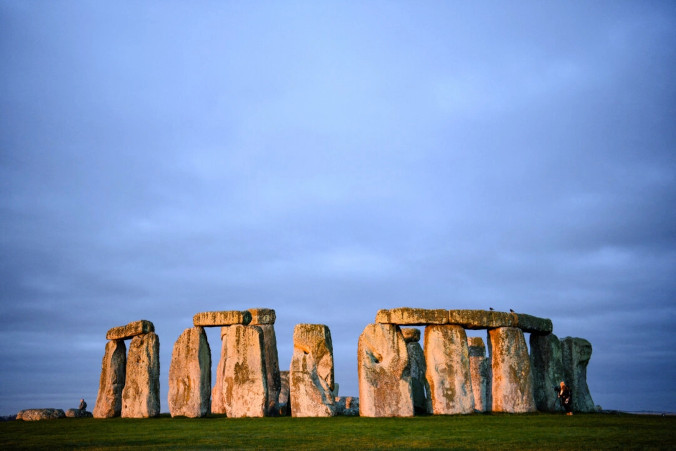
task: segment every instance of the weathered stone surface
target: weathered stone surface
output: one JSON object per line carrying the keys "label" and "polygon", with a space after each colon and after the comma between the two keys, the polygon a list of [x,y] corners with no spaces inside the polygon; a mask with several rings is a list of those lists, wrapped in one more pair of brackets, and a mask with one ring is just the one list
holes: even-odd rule
{"label": "weathered stone surface", "polygon": [[328,326],[320,324],[297,324],[294,329],[294,352],[292,358],[290,370],[290,390],[291,414],[295,417],[327,417],[335,415],[334,396],[334,374],[333,353],[331,335]]}
{"label": "weathered stone surface", "polygon": [[171,416],[184,416],[194,418],[206,416],[210,411],[211,369],[211,353],[206,334],[202,327],[193,327],[185,330],[179,337],[174,345],[169,372],[169,380],[168,403]]}
{"label": "weathered stone surface", "polygon": [[280,382],[281,380],[280,388],[281,386],[278,401],[278,412],[277,412],[279,416],[285,416],[290,415],[290,410],[289,397],[290,393],[289,378],[289,371],[280,371]]}
{"label": "weathered stone surface", "polygon": [[[422,347],[418,341],[411,341],[406,343],[410,363],[411,385],[415,412],[422,413],[427,413],[429,409],[427,393],[428,395],[430,389],[426,377],[426,365],[425,356]],[[414,328],[420,335],[420,331]]]}
{"label": "weathered stone surface", "polygon": [[251,314],[251,320],[249,325],[271,325],[275,323],[276,319],[276,313],[274,309],[262,308],[255,308],[246,310]]}
{"label": "weathered stone surface", "polygon": [[46,408],[44,409],[26,409],[19,412],[16,417],[17,420],[30,421],[49,420],[56,419],[65,418],[65,414],[62,409]]}
{"label": "weathered stone surface", "polygon": [[359,416],[359,397],[336,397],[335,400],[336,411],[336,415],[347,416]]}
{"label": "weathered stone surface", "polygon": [[551,319],[543,318],[521,313],[516,313],[517,319],[517,326],[525,332],[544,335],[552,333],[553,329],[553,325]]}
{"label": "weathered stone surface", "polygon": [[213,311],[211,312],[203,312],[195,314],[193,318],[193,326],[212,327],[236,325],[246,325],[251,322],[252,316],[249,311]]}
{"label": "weathered stone surface", "polygon": [[109,330],[106,335],[106,340],[119,340],[132,338],[135,336],[153,332],[155,331],[153,323],[147,320],[140,320],[138,321],[132,322],[124,326],[115,327]]}
{"label": "weathered stone surface", "polygon": [[221,352],[215,375],[216,379],[212,390],[211,399],[211,413],[216,414],[225,414],[226,412],[224,398],[223,383],[225,375],[225,367],[227,356],[227,346],[225,340],[229,326],[221,327]]}
{"label": "weathered stone surface", "polygon": [[448,324],[448,315],[446,310],[440,309],[435,310],[416,308],[401,307],[392,309],[382,309],[377,312],[376,319],[376,323],[406,325]]}
{"label": "weathered stone surface", "polygon": [[268,400],[267,415],[277,415],[278,409],[278,399],[281,388],[281,384],[279,364],[275,329],[273,324],[263,324],[258,326],[263,334],[263,349],[266,372],[266,379],[268,394]]}
{"label": "weathered stone surface", "polygon": [[125,384],[122,394],[122,407],[121,416],[125,418],[145,418],[158,416],[160,412],[159,383],[160,362],[159,357],[159,338],[153,331],[147,334],[135,336],[131,341],[128,352],[126,369]]}
{"label": "weathered stone surface", "polygon": [[421,333],[420,329],[416,328],[402,328],[402,334],[407,344],[411,342],[419,342],[421,337]]}
{"label": "weathered stone surface", "polygon": [[358,339],[358,367],[360,408],[360,416],[371,417],[408,417],[414,415],[409,356],[405,341],[399,327],[393,324],[368,324]]}
{"label": "weathered stone surface", "polygon": [[592,346],[590,342],[582,338],[567,337],[561,340],[561,344],[563,367],[565,377],[564,381],[570,388],[572,395],[572,405],[574,411],[583,412],[594,412],[595,408],[587,383],[587,368],[592,352]]}
{"label": "weathered stone surface", "polygon": [[226,415],[233,418],[244,417],[264,417],[267,410],[267,384],[264,351],[263,333],[259,326],[232,325],[226,328],[226,332],[223,338],[224,354],[221,358],[225,360],[222,388],[223,401]]}
{"label": "weathered stone surface", "polygon": [[430,394],[432,413],[437,414],[465,414],[474,412],[474,397],[472,389],[467,338],[465,331],[462,327],[454,325],[432,325],[425,328],[424,349],[427,367],[426,376],[430,389]]}
{"label": "weathered stone surface", "polygon": [[83,409],[79,409],[71,408],[72,409],[68,409],[65,413],[65,416],[71,418],[89,418],[93,417],[93,414]]}
{"label": "weathered stone surface", "polygon": [[94,418],[106,418],[117,417],[121,415],[122,405],[122,392],[125,385],[126,369],[126,347],[123,340],[111,340],[106,343],[105,351],[102,363],[99,388],[97,398],[93,412]]}
{"label": "weathered stone surface", "polygon": [[562,358],[561,344],[558,338],[553,334],[543,335],[531,334],[529,341],[530,343],[530,349],[531,367],[533,376],[535,404],[538,410],[544,412],[553,412],[564,411],[558,398],[556,389],[565,378],[563,367]]}
{"label": "weathered stone surface", "polygon": [[491,361],[491,386],[492,411],[499,412],[519,413],[536,411],[533,390],[533,381],[528,350],[522,330],[514,327],[503,327],[488,330],[488,344]]}
{"label": "weathered stone surface", "polygon": [[482,337],[469,337],[468,342],[471,379],[472,381],[472,389],[474,397],[474,410],[481,412],[485,412],[490,410],[488,399],[488,392],[490,388],[489,378],[490,372],[490,362],[486,357],[486,350]]}
{"label": "weathered stone surface", "polygon": [[479,310],[461,310],[448,310],[448,323],[461,326],[466,329],[487,329],[501,327],[517,327],[517,315],[510,313],[493,311]]}

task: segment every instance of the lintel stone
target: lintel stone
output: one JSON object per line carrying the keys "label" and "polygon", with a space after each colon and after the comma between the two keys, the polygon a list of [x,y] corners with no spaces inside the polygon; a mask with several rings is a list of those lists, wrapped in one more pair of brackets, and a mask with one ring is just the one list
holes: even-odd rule
{"label": "lintel stone", "polygon": [[251,314],[251,321],[248,325],[263,325],[274,324],[276,320],[276,313],[274,309],[264,308],[255,308],[246,310]]}
{"label": "lintel stone", "polygon": [[448,323],[461,326],[466,329],[489,329],[501,327],[517,327],[517,316],[511,313],[482,310],[464,310],[448,310]]}
{"label": "lintel stone", "polygon": [[517,326],[525,332],[543,335],[552,333],[553,329],[553,325],[551,320],[546,318],[541,318],[527,314],[517,313]]}
{"label": "lintel stone", "polygon": [[135,336],[153,332],[155,331],[154,325],[151,321],[145,320],[140,320],[138,321],[132,322],[124,326],[115,327],[109,330],[106,335],[106,340],[117,340],[133,338]]}
{"label": "lintel stone", "polygon": [[193,318],[193,323],[195,327],[199,326],[204,327],[213,327],[235,325],[248,325],[252,319],[252,314],[248,311],[214,311],[210,312],[205,312],[197,313]]}
{"label": "lintel stone", "polygon": [[448,323],[448,314],[446,310],[440,309],[426,309],[402,307],[391,309],[382,309],[377,312],[376,319],[376,323],[386,324],[409,325],[423,325],[434,324],[439,325]]}

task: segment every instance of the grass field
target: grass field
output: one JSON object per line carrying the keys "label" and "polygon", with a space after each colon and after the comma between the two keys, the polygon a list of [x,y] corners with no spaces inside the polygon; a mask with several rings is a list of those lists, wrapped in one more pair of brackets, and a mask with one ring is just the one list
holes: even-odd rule
{"label": "grass field", "polygon": [[676,417],[618,414],[581,414],[572,416],[545,414],[510,415],[478,415],[426,416],[411,418],[370,418],[348,417],[324,418],[288,418],[230,419],[220,416],[197,419],[161,417],[152,419],[67,419],[33,422],[14,421],[0,423],[0,449],[42,448],[59,449],[83,448],[98,449],[161,448],[186,449],[243,448],[342,449],[405,448],[475,449],[676,449]]}

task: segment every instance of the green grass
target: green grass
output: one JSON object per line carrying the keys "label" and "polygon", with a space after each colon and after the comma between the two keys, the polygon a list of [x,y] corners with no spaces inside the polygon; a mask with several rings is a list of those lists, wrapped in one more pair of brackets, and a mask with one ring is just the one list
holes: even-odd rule
{"label": "green grass", "polygon": [[548,414],[505,415],[478,415],[426,416],[411,418],[363,418],[355,417],[230,419],[220,416],[196,419],[162,417],[151,419],[67,419],[33,422],[16,421],[0,423],[0,449],[40,448],[61,449],[83,448],[100,449],[158,448],[189,449],[256,448],[346,449],[401,448],[474,449],[676,449],[676,417],[668,416],[593,414],[568,416]]}

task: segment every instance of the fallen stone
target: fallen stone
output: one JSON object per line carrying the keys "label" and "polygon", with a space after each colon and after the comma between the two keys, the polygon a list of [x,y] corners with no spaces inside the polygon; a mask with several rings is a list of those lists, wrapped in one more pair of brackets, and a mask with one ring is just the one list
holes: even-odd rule
{"label": "fallen stone", "polygon": [[335,400],[336,411],[336,415],[345,416],[359,416],[359,397],[336,397]]}
{"label": "fallen stone", "polygon": [[552,333],[553,329],[553,325],[551,319],[541,318],[527,314],[517,313],[517,326],[525,332],[529,333],[546,335]]}
{"label": "fallen stone", "polygon": [[106,335],[106,340],[120,340],[133,338],[135,336],[153,332],[155,331],[153,323],[147,320],[140,320],[128,324],[124,326],[115,327],[109,330]]}
{"label": "fallen stone", "polygon": [[159,383],[160,362],[159,357],[159,337],[153,332],[143,335],[137,335],[131,340],[127,358],[125,384],[122,394],[122,406],[121,417],[126,418],[145,418],[158,416],[160,412]]}
{"label": "fallen stone", "polygon": [[65,416],[69,418],[89,418],[93,417],[93,414],[83,409],[79,409],[71,408],[73,409],[69,409],[65,412]]}
{"label": "fallen stone", "polygon": [[268,407],[267,408],[267,415],[277,415],[278,409],[278,400],[281,387],[280,371],[279,364],[276,337],[274,325],[270,323],[257,326],[263,332],[263,352],[265,363],[267,389],[268,393],[267,398]]}
{"label": "fallen stone", "polygon": [[530,343],[530,355],[534,386],[534,397],[536,406],[539,411],[546,412],[559,412],[564,410],[558,398],[558,391],[559,383],[565,379],[562,358],[561,344],[558,338],[553,334],[543,335],[531,334],[529,341]]}
{"label": "fallen stone", "polygon": [[402,328],[402,334],[407,344],[411,342],[419,342],[421,337],[421,333],[420,329],[416,328]]}
{"label": "fallen stone", "polygon": [[482,337],[469,337],[468,344],[470,367],[470,371],[472,382],[472,389],[474,397],[474,409],[479,412],[485,412],[490,410],[488,399],[488,394],[490,387],[489,379],[490,373],[490,362],[486,357],[486,350]]}
{"label": "fallen stone", "polygon": [[278,400],[278,412],[277,412],[279,416],[287,416],[291,414],[290,410],[289,397],[290,393],[289,378],[289,371],[280,371],[280,380],[281,382],[280,387],[280,392]]}
{"label": "fallen stone", "polygon": [[194,327],[185,330],[179,337],[174,345],[169,372],[169,385],[168,398],[169,410],[172,417],[181,416],[193,418],[204,417],[210,412],[211,370],[211,353],[204,327]]}
{"label": "fallen stone", "polygon": [[461,326],[466,329],[488,329],[502,327],[517,327],[517,318],[515,314],[502,312],[481,310],[448,310],[448,324],[452,324]]}
{"label": "fallen stone", "polygon": [[93,414],[94,418],[105,418],[120,417],[122,408],[122,392],[125,385],[126,371],[126,348],[124,340],[110,340],[106,344],[104,356],[102,360],[102,366],[98,393]]}
{"label": "fallen stone", "polygon": [[[415,412],[420,413],[427,413],[430,407],[428,402],[429,400],[427,396],[430,390],[426,377],[427,368],[423,349],[418,341],[407,341],[406,343],[410,364],[411,384],[414,407]],[[421,332],[417,329],[403,329],[405,341],[406,339],[406,330],[414,330],[418,332],[418,338]]]}
{"label": "fallen stone", "polygon": [[399,327],[393,324],[368,324],[358,339],[358,376],[359,380],[360,416],[369,417],[409,417],[414,415],[409,356],[405,341]]}
{"label": "fallen stone", "polygon": [[247,309],[247,311],[251,314],[251,320],[249,325],[271,325],[275,323],[276,319],[276,313],[274,309],[263,308]]}
{"label": "fallen stone", "polygon": [[564,380],[571,390],[573,411],[582,412],[595,412],[595,407],[587,383],[587,367],[592,354],[592,345],[587,339],[580,338],[567,337],[561,340],[562,360],[565,379]]}
{"label": "fallen stone", "polygon": [[430,389],[430,394],[432,413],[441,415],[474,413],[474,397],[472,389],[468,346],[466,333],[462,327],[454,325],[431,325],[426,328],[424,339],[424,350],[427,369],[426,376]]}
{"label": "fallen stone", "polygon": [[17,420],[30,421],[51,420],[56,419],[65,418],[65,414],[62,409],[46,408],[44,409],[26,409],[19,412],[16,417]]}
{"label": "fallen stone", "polygon": [[522,413],[536,411],[533,390],[533,381],[528,350],[522,330],[514,327],[503,327],[488,330],[488,344],[491,362],[491,395],[492,403],[491,410],[495,412]]}
{"label": "fallen stone", "polygon": [[377,312],[376,319],[376,323],[388,324],[407,325],[448,324],[448,315],[446,310],[440,309],[435,310],[416,308],[401,307],[403,308],[386,309],[382,309]]}
{"label": "fallen stone", "polygon": [[334,372],[333,353],[331,335],[328,326],[320,324],[297,324],[294,329],[293,339],[294,347],[290,370],[290,391],[291,411],[292,417],[329,417],[335,415],[334,396]]}
{"label": "fallen stone", "polygon": [[210,312],[203,312],[195,314],[193,318],[193,326],[210,327],[218,327],[234,325],[246,325],[250,323],[252,318],[251,313],[247,311],[214,311]]}

